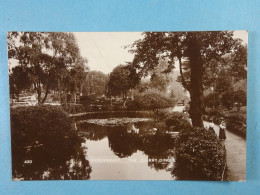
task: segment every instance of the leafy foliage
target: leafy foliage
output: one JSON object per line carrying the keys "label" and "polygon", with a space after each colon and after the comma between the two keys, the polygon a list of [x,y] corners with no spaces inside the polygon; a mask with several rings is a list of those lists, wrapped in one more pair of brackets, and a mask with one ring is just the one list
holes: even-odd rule
{"label": "leafy foliage", "polygon": [[[29,74],[31,82],[37,92],[38,96],[38,103],[44,103],[50,90],[54,88],[61,90],[60,81],[65,77],[63,76],[67,74],[69,66],[71,68],[81,60],[79,53],[79,49],[76,40],[75,36],[71,33],[63,33],[59,32],[55,33],[47,32],[9,32],[8,35],[8,59],[16,59],[18,62],[18,66],[26,68],[26,72]],[[41,96],[41,92],[45,92],[43,99]]]}
{"label": "leafy foliage", "polygon": [[[210,31],[208,32],[147,32],[143,34],[144,38],[135,42],[132,46],[131,52],[135,54],[135,57],[133,61],[133,67],[138,70],[138,73],[145,76],[159,64],[159,59],[163,57],[169,59],[169,70],[174,68],[174,62],[178,60],[182,84],[190,92],[191,98],[190,113],[193,125],[201,127],[203,126],[202,118],[203,102],[203,86],[206,75],[204,71],[207,67],[213,73],[218,63],[216,63],[211,66],[209,65],[212,60],[221,61],[223,56],[228,53],[237,52],[241,47],[241,41],[233,39],[233,31]],[[184,60],[188,63],[183,63]]]}
{"label": "leafy foliage", "polygon": [[247,98],[246,96],[246,92],[242,90],[238,90],[234,92],[234,101],[236,102],[237,110],[239,111],[241,107],[242,106],[246,105]]}
{"label": "leafy foliage", "polygon": [[149,91],[145,93],[140,97],[139,98],[139,103],[140,107],[147,109],[153,110],[153,112],[157,115],[159,111],[159,109],[174,106],[174,102],[170,99],[161,94],[162,93],[156,92],[149,92]]}
{"label": "leafy foliage", "polygon": [[171,131],[176,131],[178,132],[182,130],[183,129],[190,128],[191,126],[189,119],[184,113],[178,112],[174,112],[170,114],[165,121],[165,123],[166,127],[170,128]]}
{"label": "leafy foliage", "polygon": [[99,71],[89,71],[84,82],[83,89],[83,95],[92,95],[96,97],[99,97],[105,94],[106,94],[106,87],[108,80],[108,76],[105,74]]}
{"label": "leafy foliage", "polygon": [[222,174],[224,170],[225,162],[225,150],[214,133],[201,128],[191,128],[187,129],[184,129],[180,132],[178,140],[176,155],[176,160],[175,165],[172,171],[180,180],[216,180],[220,181],[222,178]]}
{"label": "leafy foliage", "polygon": [[228,109],[231,110],[233,107],[235,101],[234,96],[234,91],[228,91],[226,92],[222,95],[221,100],[222,104]]}
{"label": "leafy foliage", "polygon": [[[32,107],[19,107],[11,109],[11,132],[13,176],[15,178],[20,177],[26,180],[35,179],[33,180],[46,179],[89,179],[91,170],[90,164],[86,159],[80,146],[81,142],[80,138],[75,133],[72,127],[72,122],[68,115],[61,107],[47,106],[36,106]],[[32,160],[33,164],[29,165],[24,164],[24,160],[28,160],[28,159]],[[74,164],[73,164],[67,163],[74,159]],[[45,172],[50,173],[44,176]]]}
{"label": "leafy foliage", "polygon": [[123,106],[124,108],[126,103],[128,92],[129,90],[133,88],[139,83],[139,79],[137,74],[135,70],[131,68],[132,67],[128,64],[129,65],[120,65],[114,68],[110,75],[109,76],[109,80],[107,86],[108,95],[111,97],[112,96],[118,96],[122,94],[124,102]]}
{"label": "leafy foliage", "polygon": [[109,76],[108,87],[109,93],[114,96],[121,95],[122,93],[126,95],[127,92],[132,88],[136,86],[136,85],[139,81],[138,77],[136,77],[135,73],[133,73],[130,66],[126,65],[120,65],[116,67],[115,67]]}
{"label": "leafy foliage", "polygon": [[10,94],[13,99],[15,95],[16,96],[19,102],[19,96],[21,92],[21,90],[25,89],[29,89],[31,84],[31,83],[28,71],[27,69],[23,67],[18,66],[13,68],[11,74],[10,73],[9,78]]}
{"label": "leafy foliage", "polygon": [[215,92],[216,93],[210,93],[206,96],[204,98],[204,105],[209,108],[213,108],[215,107],[217,108],[220,104],[220,99],[219,94]]}
{"label": "leafy foliage", "polygon": [[232,115],[227,117],[226,122],[227,120],[227,129],[228,129],[233,132],[245,138],[246,138],[246,132],[247,134],[246,127],[246,118],[239,115],[234,114]]}

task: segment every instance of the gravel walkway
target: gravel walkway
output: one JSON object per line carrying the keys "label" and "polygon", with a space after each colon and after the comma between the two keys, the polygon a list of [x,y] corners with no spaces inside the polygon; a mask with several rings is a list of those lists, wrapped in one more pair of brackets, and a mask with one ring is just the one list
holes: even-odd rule
{"label": "gravel walkway", "polygon": [[[226,131],[226,135],[227,139],[224,142],[227,154],[227,166],[228,170],[227,175],[227,180],[230,181],[245,181],[246,179],[246,140],[243,138],[227,130]],[[217,135],[219,135],[219,126],[215,125],[214,129]],[[204,121],[204,125],[208,127],[209,123]]]}

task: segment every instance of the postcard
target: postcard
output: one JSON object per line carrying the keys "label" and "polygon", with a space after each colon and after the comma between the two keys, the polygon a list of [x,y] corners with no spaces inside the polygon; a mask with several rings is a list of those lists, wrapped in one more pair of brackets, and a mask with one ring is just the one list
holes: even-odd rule
{"label": "postcard", "polygon": [[246,181],[246,175],[247,63],[248,32],[243,30],[232,30],[228,31],[124,32],[7,32],[10,99],[12,163],[12,179],[16,181],[27,180],[193,180],[216,181]]}

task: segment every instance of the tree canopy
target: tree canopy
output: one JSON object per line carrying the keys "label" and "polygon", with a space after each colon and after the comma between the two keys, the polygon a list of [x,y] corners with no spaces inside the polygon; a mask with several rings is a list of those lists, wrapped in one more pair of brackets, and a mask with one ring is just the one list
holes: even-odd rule
{"label": "tree canopy", "polygon": [[89,71],[87,75],[85,80],[84,81],[83,91],[83,95],[89,95],[97,97],[99,97],[105,94],[106,94],[106,87],[108,80],[108,76],[105,74],[99,71]]}
{"label": "tree canopy", "polygon": [[[60,92],[60,81],[64,78],[67,73],[69,69],[73,68],[76,64],[81,59],[78,46],[76,40],[75,36],[71,33],[53,32],[9,32],[8,35],[8,59],[16,59],[18,62],[18,66],[26,67],[32,83],[38,95],[38,103],[44,103],[53,83],[57,83],[57,88]],[[41,96],[42,92],[46,92],[43,98]]]}
{"label": "tree canopy", "polygon": [[[202,127],[203,125],[202,117],[203,103],[203,91],[204,83],[207,79],[203,78],[208,74],[205,74],[205,70],[214,72],[216,65],[224,66],[224,64],[214,63],[210,63],[214,60],[218,62],[222,61],[224,55],[229,54],[235,54],[240,51],[240,52],[245,51],[240,40],[233,38],[233,31],[209,31],[207,32],[147,32],[143,33],[144,37],[132,44],[130,51],[135,54],[132,66],[143,76],[146,76],[150,70],[154,69],[159,63],[159,58],[164,58],[168,59],[169,64],[167,69],[164,71],[168,71],[174,68],[176,60],[178,62],[181,78],[182,85],[189,91],[191,99],[190,106],[190,115],[192,120],[193,126],[197,126]],[[240,63],[233,63],[234,67],[240,66],[245,67],[246,60]],[[239,54],[235,59],[238,59]]]}
{"label": "tree canopy", "polygon": [[127,94],[129,90],[135,87],[139,82],[139,78],[137,74],[133,68],[129,65],[117,65],[119,66],[115,67],[109,76],[108,85],[108,92],[110,95],[117,96],[122,94],[123,96],[124,101],[124,105],[127,98]]}

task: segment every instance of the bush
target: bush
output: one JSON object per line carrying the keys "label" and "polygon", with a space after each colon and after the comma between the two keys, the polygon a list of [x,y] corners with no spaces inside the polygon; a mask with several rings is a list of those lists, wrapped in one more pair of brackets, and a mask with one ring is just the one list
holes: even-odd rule
{"label": "bush", "polygon": [[52,101],[56,101],[54,102],[59,101],[59,95],[57,94],[52,94],[51,97]]}
{"label": "bush", "polygon": [[63,104],[62,107],[65,111],[71,114],[81,113],[85,112],[85,107],[83,105],[79,104]]}
{"label": "bush", "polygon": [[177,176],[178,179],[183,180],[221,180],[225,165],[225,152],[224,145],[223,147],[215,134],[202,128],[190,128],[180,131],[179,137],[177,141],[176,160],[172,173]]}
{"label": "bush", "polygon": [[230,90],[226,92],[222,95],[221,100],[221,101],[223,105],[224,106],[229,110],[231,110],[232,109],[235,102],[234,95],[234,94],[233,90]]}
{"label": "bush", "polygon": [[136,97],[135,99],[127,101],[126,104],[127,110],[141,110],[140,105],[140,98]]}
{"label": "bush", "polygon": [[[70,169],[66,163],[74,156],[78,158],[78,154],[83,155],[80,146],[82,141],[76,134],[72,125],[72,121],[68,114],[59,106],[36,106],[32,107],[19,107],[11,109],[11,132],[12,154],[12,172],[13,178],[19,178],[27,180],[36,180],[43,179],[43,175],[46,170],[51,172],[49,179],[62,179],[63,174],[65,177],[63,179],[69,179],[74,177],[67,177],[68,174]],[[88,161],[83,156],[82,161],[83,168],[88,172],[92,170],[84,167],[89,167]],[[24,164],[24,160],[32,160],[33,164]],[[80,174],[78,171],[76,177]],[[88,175],[85,171],[84,174]]]}
{"label": "bush", "polygon": [[221,118],[224,117],[224,113],[220,112],[222,111],[216,110],[206,110],[206,116],[204,116],[204,119],[207,120],[213,120],[214,123],[219,125],[221,122]]}
{"label": "bush", "polygon": [[71,125],[71,121],[68,114],[60,107],[54,106],[36,106],[34,107],[19,107],[11,109],[11,123],[12,145],[12,149],[23,148],[27,146],[33,145],[37,141],[38,144],[42,144],[52,149],[54,153],[58,150],[59,144],[63,143],[64,136],[72,136],[74,132]]}
{"label": "bush", "polygon": [[218,107],[220,104],[220,99],[218,93],[212,93],[208,94],[208,95],[204,97],[204,105],[209,108],[211,108]]}
{"label": "bush", "polygon": [[245,138],[246,138],[246,118],[238,115],[230,115],[232,116],[228,116],[226,120],[227,124],[227,129],[228,129],[233,132]]}
{"label": "bush", "polygon": [[154,113],[158,115],[159,109],[170,107],[172,107],[174,106],[174,102],[169,98],[162,95],[161,93],[157,92],[146,92],[148,93],[144,93],[139,99],[140,108],[153,110]]}
{"label": "bush", "polygon": [[246,92],[242,90],[239,90],[235,91],[234,95],[234,99],[236,103],[237,109],[239,111],[241,107],[242,106],[246,105],[247,98],[246,96]]}
{"label": "bush", "polygon": [[175,113],[171,113],[165,121],[165,123],[166,127],[170,128],[171,131],[176,131],[178,132],[182,130],[190,127],[191,125],[191,124],[188,118],[184,113],[178,112],[173,112]]}
{"label": "bush", "polygon": [[80,98],[79,98],[81,102],[87,102],[91,103],[91,102],[95,101],[95,97],[91,96],[80,96]]}

